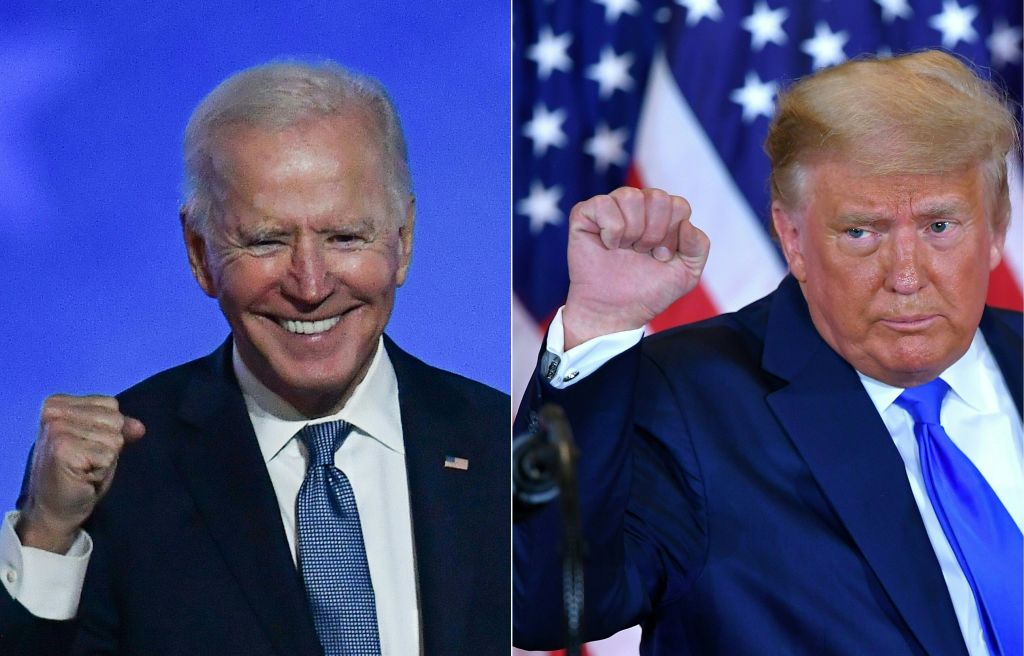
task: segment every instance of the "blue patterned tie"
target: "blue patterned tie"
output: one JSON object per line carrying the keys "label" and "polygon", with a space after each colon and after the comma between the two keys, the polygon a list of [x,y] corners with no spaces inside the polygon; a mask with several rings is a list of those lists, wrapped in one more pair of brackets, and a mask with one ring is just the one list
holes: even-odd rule
{"label": "blue patterned tie", "polygon": [[344,420],[305,426],[296,436],[306,444],[309,456],[307,472],[297,497],[298,561],[319,639],[327,656],[365,656],[381,654],[380,647],[375,602],[355,496],[347,476],[334,466],[334,455],[352,428]]}
{"label": "blue patterned tie", "polygon": [[906,389],[895,402],[914,418],[914,432],[918,443],[922,473],[926,489],[940,523],[972,591],[978,607],[987,644],[994,656],[1021,656],[1024,649],[1024,539],[1019,528],[979,471],[951,440],[939,422],[941,403],[949,387],[943,380],[937,379],[924,385]]}

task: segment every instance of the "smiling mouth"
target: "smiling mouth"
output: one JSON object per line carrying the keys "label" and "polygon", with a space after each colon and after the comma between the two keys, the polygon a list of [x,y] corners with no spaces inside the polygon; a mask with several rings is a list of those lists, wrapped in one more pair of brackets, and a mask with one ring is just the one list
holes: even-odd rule
{"label": "smiling mouth", "polygon": [[340,315],[321,320],[313,321],[308,321],[284,319],[276,319],[277,323],[288,332],[293,334],[314,335],[324,333],[328,331],[336,325],[341,319]]}

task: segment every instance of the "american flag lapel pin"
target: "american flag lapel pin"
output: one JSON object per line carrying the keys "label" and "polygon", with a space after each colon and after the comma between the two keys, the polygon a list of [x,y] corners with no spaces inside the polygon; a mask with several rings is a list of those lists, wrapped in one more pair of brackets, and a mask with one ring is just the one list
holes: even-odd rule
{"label": "american flag lapel pin", "polygon": [[444,464],[445,468],[468,471],[469,463],[468,459],[448,455],[445,457]]}

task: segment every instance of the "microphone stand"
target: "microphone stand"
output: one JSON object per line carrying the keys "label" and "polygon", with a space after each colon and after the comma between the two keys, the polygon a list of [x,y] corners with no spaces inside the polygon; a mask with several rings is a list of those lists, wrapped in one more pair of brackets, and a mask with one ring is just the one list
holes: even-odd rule
{"label": "microphone stand", "polygon": [[559,496],[562,519],[562,589],[563,607],[566,630],[566,656],[582,656],[582,626],[584,603],[584,574],[583,570],[584,544],[576,472],[577,450],[574,444],[568,420],[562,408],[548,403],[539,410],[537,424],[530,433],[516,438],[513,447],[513,480],[517,514],[524,516],[531,510]]}

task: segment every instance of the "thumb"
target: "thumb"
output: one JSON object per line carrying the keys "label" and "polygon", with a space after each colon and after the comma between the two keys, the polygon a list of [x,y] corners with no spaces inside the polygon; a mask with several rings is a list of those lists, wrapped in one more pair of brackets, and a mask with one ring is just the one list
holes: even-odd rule
{"label": "thumb", "polygon": [[710,241],[706,234],[688,221],[684,221],[679,224],[677,252],[684,258],[703,261],[706,260],[710,247]]}
{"label": "thumb", "polygon": [[146,429],[142,422],[134,418],[125,415],[125,421],[121,431],[123,436],[127,442],[133,442],[138,440],[145,435]]}

